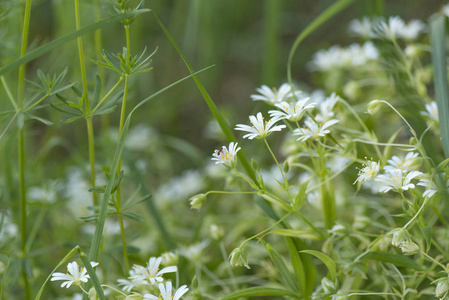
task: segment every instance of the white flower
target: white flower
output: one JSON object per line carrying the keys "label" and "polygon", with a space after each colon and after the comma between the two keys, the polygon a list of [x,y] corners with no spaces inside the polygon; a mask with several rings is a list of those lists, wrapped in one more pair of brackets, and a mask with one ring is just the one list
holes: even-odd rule
{"label": "white flower", "polygon": [[267,86],[263,85],[255,90],[261,94],[254,94],[250,96],[253,101],[260,100],[268,102],[273,104],[281,102],[287,99],[288,98],[293,96],[292,92],[292,88],[289,84],[285,83],[277,90],[275,88],[271,89]]}
{"label": "white flower", "polygon": [[401,248],[402,252],[406,255],[411,255],[416,254],[419,250],[419,246],[415,243],[411,241],[406,241],[399,244],[399,248]]}
{"label": "white flower", "polygon": [[382,21],[375,27],[376,35],[376,37],[383,37],[390,40],[394,40],[399,37],[401,37],[401,33],[405,25],[404,21],[398,16],[391,16],[388,20],[388,22]]}
{"label": "white flower", "polygon": [[444,299],[447,294],[448,294],[449,288],[449,277],[443,277],[445,278],[440,278],[432,282],[432,284],[435,283],[437,283],[436,290],[435,288],[435,293],[436,297],[441,298],[439,299]]}
{"label": "white flower", "polygon": [[162,275],[166,273],[177,272],[177,266],[172,266],[166,267],[160,270],[159,271],[159,266],[162,260],[161,256],[157,258],[155,257],[151,257],[148,262],[147,267],[145,267],[138,265],[133,265],[134,274],[128,278],[133,281],[138,280],[136,281],[142,280],[149,281],[150,284],[154,284],[156,282],[162,282],[163,280]]}
{"label": "white flower", "polygon": [[302,141],[303,142],[309,139],[309,138],[314,139],[325,136],[327,134],[331,132],[327,128],[339,122],[339,120],[334,119],[330,120],[323,124],[318,124],[313,121],[314,120],[308,119],[305,122],[306,127],[302,128],[298,128],[293,131],[293,135],[297,135],[300,137],[296,140],[298,141]]}
{"label": "white flower", "polygon": [[417,184],[417,185],[424,186],[427,190],[423,193],[423,197],[431,197],[436,193],[439,191],[448,191],[449,189],[449,181],[444,174],[440,173],[441,174],[437,174],[434,178],[426,178],[420,179],[420,180]]}
{"label": "white flower", "polygon": [[296,122],[300,120],[303,116],[305,114],[306,110],[314,107],[316,103],[307,103],[311,100],[308,96],[307,98],[300,100],[295,103],[293,102],[288,103],[286,102],[281,102],[274,105],[283,111],[275,110],[271,110],[268,112],[273,120],[279,120],[286,119],[292,122]]}
{"label": "white flower", "polygon": [[229,149],[225,146],[220,147],[217,151],[216,149],[212,155],[214,157],[210,160],[214,160],[216,165],[217,164],[222,164],[228,167],[232,167],[235,166],[237,157],[237,152],[242,148],[240,147],[237,148],[238,143],[231,142],[229,145]]}
{"label": "white flower", "polygon": [[265,123],[261,111],[256,116],[256,117],[252,115],[249,117],[250,121],[254,126],[250,126],[242,124],[237,124],[234,130],[246,131],[250,133],[243,136],[243,138],[253,139],[256,138],[261,139],[265,138],[270,134],[275,131],[280,131],[287,126],[285,125],[279,125],[273,126],[278,121],[272,119]]}
{"label": "white flower", "polygon": [[348,28],[349,32],[354,36],[359,36],[364,38],[368,38],[373,36],[373,30],[372,32],[373,24],[372,20],[368,17],[364,16],[361,20],[356,19],[351,21]]}
{"label": "white flower", "polygon": [[376,176],[379,171],[379,163],[374,162],[371,158],[371,160],[366,160],[366,164],[363,164],[363,168],[359,170],[358,177],[354,183],[353,184],[357,182],[361,182],[361,183],[369,181]]}
{"label": "white flower", "polygon": [[[64,274],[65,273],[56,272],[52,274],[51,282],[52,281],[60,280],[64,280],[66,281],[61,284],[61,287],[66,287],[68,288],[74,283],[79,286],[82,283],[86,283],[90,277],[87,273],[87,271],[85,268],[81,268],[81,272],[78,265],[76,262],[72,262],[67,265],[67,269],[68,273]],[[91,266],[94,267],[98,265],[99,264],[95,262],[91,262]]]}
{"label": "white flower", "polygon": [[425,31],[426,27],[426,25],[420,20],[415,19],[413,20],[412,20],[406,25],[402,27],[402,30],[400,30],[400,37],[408,40],[412,40],[417,38],[419,34]]}
{"label": "white flower", "polygon": [[429,104],[427,104],[425,105],[426,111],[420,111],[420,114],[427,117],[436,122],[439,122],[438,109],[437,103],[434,101],[433,101]]}
{"label": "white flower", "polygon": [[442,13],[448,17],[449,17],[449,4],[447,4],[443,6],[442,9]]}
{"label": "white flower", "polygon": [[417,171],[412,171],[404,177],[401,169],[388,169],[386,173],[378,176],[374,180],[383,183],[383,184],[380,188],[379,192],[387,192],[391,190],[398,192],[402,192],[402,190],[407,190],[415,187],[415,185],[410,181],[414,178],[424,173]]}
{"label": "white flower", "polygon": [[418,156],[418,153],[411,152],[407,153],[407,154],[403,160],[396,156],[394,156],[390,159],[387,161],[390,165],[385,166],[383,170],[392,170],[399,169],[404,172],[404,173],[409,171],[412,163],[413,163],[414,159]]}
{"label": "white flower", "polygon": [[177,300],[179,299],[189,290],[186,285],[181,286],[173,295],[172,287],[172,283],[171,282],[167,282],[165,286],[164,286],[163,282],[158,285],[160,291],[160,295],[162,298],[156,296],[151,294],[145,294],[143,299],[146,300]]}
{"label": "white flower", "polygon": [[335,114],[334,114],[333,110],[337,102],[341,99],[336,93],[333,93],[318,105],[318,113],[315,117],[316,121],[322,123],[323,123],[332,119],[333,118]]}

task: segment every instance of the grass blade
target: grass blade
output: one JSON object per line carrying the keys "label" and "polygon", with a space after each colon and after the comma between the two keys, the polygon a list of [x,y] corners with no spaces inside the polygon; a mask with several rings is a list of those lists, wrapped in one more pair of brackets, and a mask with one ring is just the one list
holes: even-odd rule
{"label": "grass blade", "polygon": [[223,300],[227,300],[236,299],[244,297],[271,296],[288,296],[292,297],[296,299],[301,299],[301,297],[295,293],[290,291],[277,288],[265,287],[252,287],[250,288],[238,291],[222,298],[220,299]]}
{"label": "grass blade", "polygon": [[434,84],[437,103],[441,135],[445,157],[449,158],[449,102],[448,85],[446,65],[445,43],[446,39],[445,35],[446,17],[447,16],[441,15],[430,20],[430,33],[432,48],[432,59],[434,70]]}
{"label": "grass blade", "polygon": [[54,40],[50,42],[27,53],[27,54],[20,58],[11,62],[0,68],[0,75],[3,75],[8,72],[17,68],[21,65],[31,61],[36,58],[52,50],[53,49],[88,33],[93,32],[106,26],[110,24],[115,23],[124,19],[130,18],[134,16],[139,13],[144,13],[150,11],[149,9],[140,9],[140,10],[129,12],[122,15],[111,17],[87,26],[77,31],[71,33],[60,38]]}
{"label": "grass blade", "polygon": [[342,10],[347,6],[355,0],[339,0],[329,7],[311,22],[298,36],[294,42],[289,54],[287,66],[287,75],[289,84],[292,85],[291,70],[292,63],[293,57],[300,43],[315,30],[335,15]]}

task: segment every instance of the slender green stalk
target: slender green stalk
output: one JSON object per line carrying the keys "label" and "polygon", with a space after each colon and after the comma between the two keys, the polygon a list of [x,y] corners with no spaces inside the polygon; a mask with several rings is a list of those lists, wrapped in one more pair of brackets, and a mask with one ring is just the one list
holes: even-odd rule
{"label": "slender green stalk", "polygon": [[[87,83],[87,79],[84,60],[83,45],[81,35],[77,39],[78,48],[82,81],[83,87],[83,96],[85,111],[86,115],[90,116],[91,112],[88,95]],[[94,137],[93,122],[91,117],[86,118],[88,138],[89,157],[91,172],[91,186],[94,187],[96,186],[95,163],[95,154]],[[74,0],[75,6],[76,31],[80,29],[80,21],[79,4],[79,0]],[[93,191],[92,196],[93,205],[96,206],[98,205],[97,195]]]}
{"label": "slender green stalk", "polygon": [[223,241],[220,241],[219,244],[220,249],[223,259],[224,263],[225,263],[229,278],[231,279],[232,287],[233,285],[234,290],[236,290],[238,289],[238,285],[234,274],[231,266],[228,262],[228,258],[227,260],[228,255],[227,255]]}
{"label": "slender green stalk", "polygon": [[119,85],[122,82],[123,78],[124,77],[120,77],[120,78],[116,84],[114,86],[99,102],[94,108],[92,111],[92,114],[96,112],[97,109],[101,107],[101,106],[104,102],[112,93]]}
{"label": "slender green stalk", "polygon": [[278,162],[268,143],[265,137],[264,139],[265,145],[266,145],[273,158],[281,173],[284,180],[285,186],[288,191],[288,183],[286,175],[282,169],[282,168]]}
{"label": "slender green stalk", "polygon": [[[27,206],[25,176],[25,157],[24,134],[24,127],[18,129],[18,155],[19,177],[19,188],[20,210],[20,227],[21,253],[23,258],[22,267],[22,275],[26,299],[31,299],[31,292],[26,270],[25,260],[27,256],[26,250],[27,232],[27,216],[26,212]],[[22,40],[20,56],[22,57],[26,54],[31,10],[31,0],[26,0],[22,32]],[[24,63],[19,67],[18,90],[17,98],[18,104],[18,110],[22,110],[23,102],[24,82],[26,69]]]}
{"label": "slender green stalk", "polygon": [[[121,213],[121,185],[118,185],[116,192],[116,208],[119,213],[118,218],[120,228],[122,245],[123,249],[124,262],[125,266],[125,273],[128,274],[129,272],[129,264],[127,248],[126,239],[123,222],[123,217]],[[125,83],[124,92],[121,111],[119,129],[119,134],[118,138],[119,140],[122,133],[124,124],[126,108],[129,80],[129,76],[125,74]],[[120,157],[117,168],[116,172],[118,177],[121,170],[121,157]],[[128,30],[127,41],[129,38],[129,32]]]}
{"label": "slender green stalk", "polygon": [[131,54],[130,45],[130,25],[128,24],[129,25],[124,25],[126,35],[126,39],[127,55],[127,61],[131,60],[130,59],[130,52]]}
{"label": "slender green stalk", "polygon": [[25,112],[29,111],[33,108],[39,104],[49,96],[49,94],[47,93],[38,100],[35,103],[28,107],[24,110]]}
{"label": "slender green stalk", "polygon": [[4,76],[0,76],[0,78],[7,94],[10,101],[16,111],[20,110],[19,109],[17,105],[16,101],[13,96],[9,88],[5,79],[4,80]]}

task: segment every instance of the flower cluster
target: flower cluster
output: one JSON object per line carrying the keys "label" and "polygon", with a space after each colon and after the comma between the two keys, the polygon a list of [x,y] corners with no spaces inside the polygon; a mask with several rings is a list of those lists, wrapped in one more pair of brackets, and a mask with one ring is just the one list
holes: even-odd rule
{"label": "flower cluster", "polygon": [[[56,272],[52,274],[51,281],[64,280],[64,282],[60,286],[68,288],[73,284],[78,285],[76,286],[81,286],[82,283],[86,283],[90,277],[87,273],[87,270],[83,267],[80,268],[76,261],[67,264],[67,273]],[[95,262],[91,262],[91,267],[95,267],[99,264]]]}

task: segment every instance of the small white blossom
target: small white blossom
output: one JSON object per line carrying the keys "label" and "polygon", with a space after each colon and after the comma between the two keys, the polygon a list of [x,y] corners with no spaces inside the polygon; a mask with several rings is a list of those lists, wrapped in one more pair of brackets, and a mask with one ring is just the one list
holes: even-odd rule
{"label": "small white blossom", "polygon": [[434,101],[433,101],[430,103],[425,105],[426,111],[420,111],[420,114],[427,117],[436,122],[439,122],[438,109],[437,103]]}
{"label": "small white blossom", "polygon": [[434,283],[438,283],[437,284],[435,291],[435,296],[441,299],[444,299],[447,295],[449,291],[449,277],[442,277],[444,278],[440,278],[432,282],[432,284]]}
{"label": "small white blossom", "polygon": [[409,171],[414,160],[418,155],[418,153],[412,152],[407,153],[407,154],[404,159],[400,159],[399,157],[395,156],[388,160],[389,165],[385,166],[383,170],[392,170],[399,169],[405,173]]}
{"label": "small white blossom", "polygon": [[156,282],[162,282],[163,280],[162,275],[166,273],[171,273],[177,271],[177,266],[172,266],[166,267],[160,270],[159,271],[159,266],[162,260],[162,257],[151,257],[148,262],[147,267],[145,267],[138,265],[134,265],[133,268],[134,274],[127,278],[133,281],[140,281],[144,280],[152,284]]}
{"label": "small white blossom", "polygon": [[292,86],[284,82],[278,90],[274,88],[272,89],[265,85],[263,85],[259,88],[256,89],[256,91],[261,94],[254,94],[250,96],[253,101],[262,100],[273,104],[282,102],[291,97],[293,97],[292,90]]}
{"label": "small white blossom", "polygon": [[333,125],[339,122],[339,120],[334,119],[330,120],[323,124],[318,124],[313,121],[314,120],[309,119],[305,121],[305,123],[306,127],[302,128],[298,128],[293,131],[293,135],[297,135],[300,137],[296,140],[298,141],[302,141],[303,142],[309,139],[314,139],[325,136],[326,134],[330,133],[330,130],[326,129]]}
{"label": "small white blossom", "polygon": [[444,174],[440,173],[441,174],[437,174],[434,178],[422,178],[416,185],[423,186],[427,189],[426,190],[423,194],[423,197],[431,197],[440,191],[449,191],[449,181]]}
{"label": "small white blossom", "polygon": [[411,255],[416,254],[419,250],[419,246],[415,243],[411,241],[405,241],[399,244],[399,248],[401,248],[402,252],[406,255]]}
{"label": "small white blossom", "polygon": [[356,19],[351,21],[349,24],[348,30],[352,36],[359,36],[363,38],[369,38],[373,36],[373,21],[368,17],[364,16],[361,20]]}
{"label": "small white blossom", "polygon": [[382,183],[379,192],[387,192],[391,190],[398,192],[402,192],[402,191],[415,188],[415,185],[410,181],[414,178],[424,173],[417,171],[410,171],[405,177],[401,169],[390,169],[386,170],[386,174],[379,175],[374,180]]}
{"label": "small white blossom", "polygon": [[[86,283],[90,277],[87,273],[86,269],[82,267],[81,270],[76,262],[72,262],[67,265],[67,269],[68,273],[64,274],[65,273],[56,272],[52,274],[52,276],[51,281],[64,280],[65,280],[61,285],[61,287],[65,287],[68,288],[73,284],[80,286],[82,283]],[[98,265],[99,264],[95,262],[91,262],[91,266],[94,267]]]}
{"label": "small white blossom", "polygon": [[354,183],[353,184],[357,182],[363,183],[369,181],[376,176],[379,171],[379,162],[375,163],[372,159],[370,160],[366,160],[366,164],[363,164],[363,168],[359,170],[358,177]]}
{"label": "small white blossom", "polygon": [[179,253],[183,256],[195,262],[196,261],[200,261],[202,258],[204,253],[203,252],[205,248],[209,245],[209,241],[208,240],[204,240],[202,241],[197,243],[189,246],[185,246],[180,248]]}
{"label": "small white blossom", "polygon": [[400,37],[405,39],[408,40],[413,40],[417,38],[419,34],[425,31],[426,27],[426,25],[420,20],[414,19],[409,22],[409,23],[402,27],[402,29],[400,32]]}
{"label": "small white blossom", "polygon": [[146,300],[178,300],[189,290],[186,285],[181,286],[180,288],[176,290],[174,294],[173,295],[173,290],[172,283],[170,282],[166,282],[165,287],[163,283],[159,283],[158,288],[159,286],[160,294],[161,298],[157,296],[150,294],[145,294],[143,299]]}
{"label": "small white blossom", "polygon": [[237,148],[238,143],[231,142],[229,145],[229,149],[225,146],[220,147],[217,151],[216,149],[212,155],[214,157],[210,160],[214,160],[216,165],[217,164],[222,164],[228,167],[232,167],[235,166],[237,157],[237,152],[242,148],[240,147]]}
{"label": "small white blossom", "polygon": [[376,37],[382,38],[383,37],[390,40],[395,40],[395,39],[400,37],[403,29],[405,25],[404,21],[398,16],[390,16],[387,22],[383,21],[382,21],[375,27]]}
{"label": "small white blossom", "polygon": [[288,102],[283,102],[275,104],[275,106],[282,110],[269,110],[270,117],[274,120],[278,121],[279,120],[286,119],[292,122],[296,122],[300,120],[306,112],[306,110],[314,107],[316,103],[307,103],[311,100],[308,96],[307,98],[300,100],[295,103],[294,102],[286,103]]}
{"label": "small white blossom", "polygon": [[277,121],[272,119],[265,123],[261,111],[256,116],[252,115],[249,118],[253,126],[250,126],[242,124],[237,124],[234,130],[246,131],[250,133],[243,136],[243,138],[253,139],[256,138],[261,139],[265,138],[273,132],[276,131],[280,131],[287,126],[285,125],[278,125],[274,126]]}
{"label": "small white blossom", "polygon": [[334,117],[335,113],[333,111],[334,108],[337,103],[341,98],[335,93],[332,93],[330,96],[325,98],[325,100],[320,103],[318,107],[318,113],[315,117],[316,121],[320,123],[323,123],[330,120]]}

